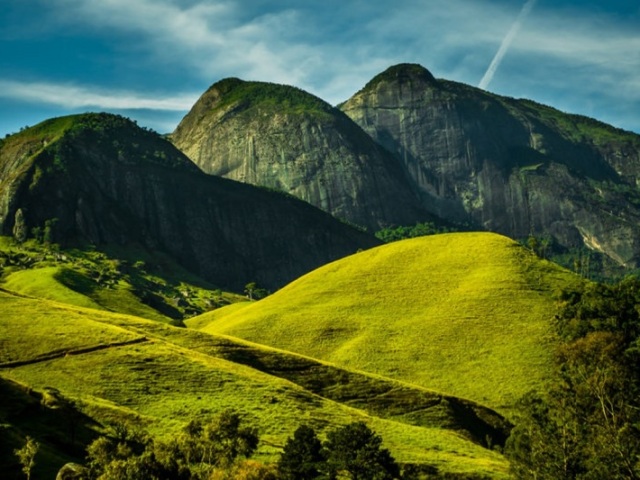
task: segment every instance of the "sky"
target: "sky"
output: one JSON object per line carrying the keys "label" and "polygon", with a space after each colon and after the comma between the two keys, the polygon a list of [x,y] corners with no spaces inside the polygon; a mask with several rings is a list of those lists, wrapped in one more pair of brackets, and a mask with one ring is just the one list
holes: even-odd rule
{"label": "sky", "polygon": [[593,117],[624,129],[640,133],[640,1],[631,0],[0,0],[0,137],[52,117],[88,111],[107,111],[121,114],[161,133],[171,132],[203,92],[215,82],[228,76],[298,86],[335,105],[349,98],[377,74],[398,63],[420,63],[436,77],[469,84],[505,96],[531,99],[565,111]]}

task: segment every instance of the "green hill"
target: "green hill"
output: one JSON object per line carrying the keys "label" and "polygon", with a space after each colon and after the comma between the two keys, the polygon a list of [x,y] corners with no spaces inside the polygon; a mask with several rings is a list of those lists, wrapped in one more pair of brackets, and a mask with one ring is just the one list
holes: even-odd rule
{"label": "green hill", "polygon": [[554,315],[553,291],[578,281],[576,276],[549,262],[540,260],[528,250],[508,238],[489,233],[462,233],[430,236],[388,244],[329,264],[302,277],[268,298],[244,307],[224,308],[186,322],[207,332],[231,335],[332,362],[343,367],[379,374],[475,401],[507,413],[520,396],[543,381],[549,362],[549,321]]}
{"label": "green hill", "polygon": [[244,296],[222,291],[184,269],[171,258],[164,254],[132,245],[125,247],[101,246],[103,252],[87,245],[83,248],[61,249],[57,246],[31,240],[21,244],[9,237],[0,237],[0,287],[27,296],[47,299],[77,306],[128,314],[148,319],[181,325],[183,319],[236,301],[245,300]]}
{"label": "green hill", "polygon": [[[482,407],[404,384],[335,367],[304,357],[232,339],[104,311],[88,309],[0,292],[0,387],[8,394],[0,406],[0,422],[3,432],[3,452],[12,452],[28,434],[43,442],[43,453],[33,478],[50,478],[64,461],[79,460],[79,442],[94,436],[115,422],[125,422],[142,427],[162,438],[172,436],[191,419],[212,416],[226,408],[236,409],[249,424],[258,427],[262,439],[259,451],[261,458],[271,461],[300,422],[310,423],[323,435],[328,428],[362,419],[378,431],[398,461],[431,465],[443,473],[480,473],[496,479],[506,477],[507,464],[501,455],[480,445],[468,419],[475,415],[477,425],[490,426],[485,419],[492,418],[496,428],[501,429],[500,418]],[[72,417],[80,424],[75,442],[69,438],[69,421],[59,403],[72,405],[80,414]],[[1,463],[18,468],[10,453],[1,453]],[[35,416],[29,413],[34,409],[44,412]]]}

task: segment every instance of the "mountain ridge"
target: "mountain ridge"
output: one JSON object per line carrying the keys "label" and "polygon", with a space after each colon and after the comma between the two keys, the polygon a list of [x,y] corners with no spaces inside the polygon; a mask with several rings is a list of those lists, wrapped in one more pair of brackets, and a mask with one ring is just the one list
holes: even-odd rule
{"label": "mountain ridge", "polygon": [[[579,115],[570,115],[532,101],[505,97],[464,84],[436,78],[419,64],[398,64],[373,77],[364,87],[337,108],[368,134],[378,147],[367,147],[366,153],[381,148],[381,157],[363,156],[357,145],[371,144],[352,126],[346,127],[327,103],[294,87],[232,79],[215,83],[187,114],[170,139],[206,172],[288,192],[340,218],[372,230],[433,220],[436,224],[463,225],[465,229],[495,231],[519,240],[532,236],[549,239],[561,252],[584,247],[602,254],[630,271],[640,265],[640,193],[640,136]],[[369,158],[366,163],[377,168],[363,168],[360,158]],[[312,121],[310,111],[319,113]]]}

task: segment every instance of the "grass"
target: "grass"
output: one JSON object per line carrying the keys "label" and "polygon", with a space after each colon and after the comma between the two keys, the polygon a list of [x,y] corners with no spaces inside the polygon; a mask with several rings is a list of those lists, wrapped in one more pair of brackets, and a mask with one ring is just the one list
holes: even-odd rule
{"label": "grass", "polygon": [[245,300],[244,296],[215,289],[212,285],[185,270],[164,254],[153,252],[134,246],[123,247],[105,246],[103,252],[89,246],[60,250],[57,246],[45,245],[34,240],[19,244],[9,237],[0,237],[0,285],[5,289],[29,296],[49,299],[82,307],[100,309],[134,315],[149,319],[181,325],[182,319],[237,301]]}
{"label": "grass", "polygon": [[192,322],[206,332],[231,335],[332,362],[343,367],[375,373],[475,401],[507,414],[521,395],[543,383],[550,361],[550,321],[554,314],[553,291],[578,281],[576,276],[548,262],[541,260],[512,240],[491,233],[456,233],[411,239],[372,249],[327,265],[297,280],[273,295],[245,308],[210,312]]}
{"label": "grass", "polygon": [[77,292],[59,282],[56,277],[61,273],[62,267],[44,267],[44,268],[24,270],[14,272],[7,276],[3,284],[3,288],[25,295],[45,298],[82,307],[102,309],[100,305],[87,296]]}
{"label": "grass", "polygon": [[123,342],[138,339],[141,335],[113,325],[98,322],[106,313],[85,309],[75,309],[63,304],[40,301],[33,299],[23,298],[0,292],[0,303],[2,310],[0,317],[0,363],[4,364],[9,362],[24,361],[37,358],[49,353],[81,349],[98,345]]}
{"label": "grass", "polygon": [[[71,306],[40,299],[26,298],[0,292],[0,363],[0,376],[36,392],[52,386],[64,397],[75,401],[82,413],[104,426],[115,421],[125,421],[143,426],[155,435],[169,438],[191,418],[212,416],[224,408],[235,408],[247,422],[259,428],[262,440],[259,452],[262,459],[271,461],[298,425],[303,422],[313,425],[324,435],[329,428],[357,420],[364,420],[378,432],[397,459],[403,462],[426,463],[448,473],[479,472],[494,478],[506,478],[507,464],[501,455],[471,442],[457,431],[435,427],[413,425],[400,418],[378,416],[366,410],[366,401],[359,404],[338,401],[305,388],[303,380],[266,373],[265,369],[294,370],[303,363],[317,364],[313,360],[208,334],[129,316]],[[361,389],[367,382],[356,372],[346,372]],[[340,377],[330,366],[325,366],[328,376]],[[238,352],[245,352],[245,362],[231,361],[239,358]],[[6,365],[17,361],[25,361],[22,365]],[[13,425],[14,431],[21,432],[25,430]],[[52,462],[61,456],[49,455]],[[30,430],[38,439],[38,431]]]}

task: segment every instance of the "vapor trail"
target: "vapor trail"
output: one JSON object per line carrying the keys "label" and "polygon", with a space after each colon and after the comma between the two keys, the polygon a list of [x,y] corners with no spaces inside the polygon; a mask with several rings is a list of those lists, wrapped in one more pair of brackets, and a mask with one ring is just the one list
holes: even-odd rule
{"label": "vapor trail", "polygon": [[494,75],[503,59],[507,51],[526,17],[528,16],[537,0],[527,0],[527,1],[522,8],[518,16],[503,40],[497,52],[479,84],[478,87],[485,90],[486,88],[492,80]]}

